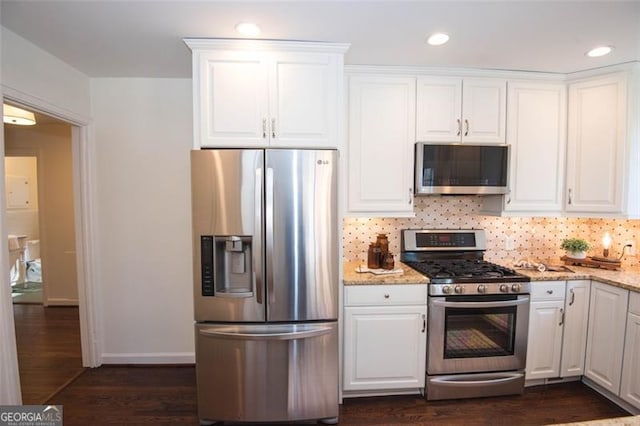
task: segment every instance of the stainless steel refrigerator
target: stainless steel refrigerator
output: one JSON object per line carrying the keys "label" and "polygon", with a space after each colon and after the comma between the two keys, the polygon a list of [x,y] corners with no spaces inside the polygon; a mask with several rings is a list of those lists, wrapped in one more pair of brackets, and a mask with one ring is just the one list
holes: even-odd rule
{"label": "stainless steel refrigerator", "polygon": [[247,421],[256,422],[318,419],[328,423],[338,422],[338,327],[337,154],[335,150],[221,149],[217,150],[195,150],[191,152],[196,359],[199,416],[202,423],[217,421]]}

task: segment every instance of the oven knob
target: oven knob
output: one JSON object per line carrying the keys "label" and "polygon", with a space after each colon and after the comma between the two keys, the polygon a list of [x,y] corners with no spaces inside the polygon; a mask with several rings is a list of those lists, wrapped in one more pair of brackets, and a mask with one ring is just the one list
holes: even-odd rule
{"label": "oven knob", "polygon": [[478,284],[477,291],[479,293],[485,293],[487,288],[486,289],[486,285],[482,284],[480,284],[479,286]]}
{"label": "oven knob", "polygon": [[511,288],[513,292],[519,292],[521,289],[521,285],[518,283],[514,283]]}
{"label": "oven knob", "polygon": [[499,288],[500,292],[507,293],[508,293],[509,289],[509,287],[505,284],[501,284]]}
{"label": "oven knob", "polygon": [[451,287],[447,285],[444,285],[442,288],[442,293],[447,294],[451,293]]}
{"label": "oven knob", "polygon": [[460,294],[463,293],[463,287],[459,285],[456,285],[454,289],[454,290],[456,294]]}

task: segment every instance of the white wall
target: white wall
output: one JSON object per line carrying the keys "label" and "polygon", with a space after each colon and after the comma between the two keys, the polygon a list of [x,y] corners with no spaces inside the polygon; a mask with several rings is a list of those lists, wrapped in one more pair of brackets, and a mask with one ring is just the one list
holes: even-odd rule
{"label": "white wall", "polygon": [[9,177],[20,177],[20,181],[14,181],[23,188],[13,188],[16,192],[24,188],[24,186],[22,178],[26,178],[28,182],[28,201],[27,205],[18,207],[11,207],[8,196],[6,213],[7,217],[7,230],[9,234],[22,235],[26,235],[28,240],[39,240],[38,205],[37,180],[37,161],[35,156],[5,156],[5,165],[6,191],[7,195],[12,189]]}
{"label": "white wall", "polygon": [[98,270],[103,318],[103,363],[194,362],[192,288],[189,151],[192,143],[192,88],[190,79],[101,79],[91,81],[95,137],[98,231]]}
{"label": "white wall", "polygon": [[8,30],[4,27],[0,27],[2,35],[2,84],[4,88],[5,95],[11,95],[14,91],[53,106],[70,114],[85,117],[90,116],[89,78],[85,75],[52,55],[39,48],[27,40]]}

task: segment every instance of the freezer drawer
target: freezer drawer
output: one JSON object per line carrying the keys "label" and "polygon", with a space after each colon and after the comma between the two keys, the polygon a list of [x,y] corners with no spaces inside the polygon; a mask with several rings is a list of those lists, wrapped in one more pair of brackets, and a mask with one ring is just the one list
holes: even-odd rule
{"label": "freezer drawer", "polygon": [[258,422],[332,418],[338,416],[338,331],[336,321],[326,323],[296,324],[233,325],[199,323],[195,325],[196,337],[196,363],[199,416],[201,420],[218,421],[245,421]]}

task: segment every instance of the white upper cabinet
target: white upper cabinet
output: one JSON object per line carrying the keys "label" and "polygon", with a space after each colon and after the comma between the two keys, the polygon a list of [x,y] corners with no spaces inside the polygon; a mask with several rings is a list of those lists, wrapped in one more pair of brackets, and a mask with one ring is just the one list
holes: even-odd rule
{"label": "white upper cabinet", "polygon": [[415,138],[415,78],[390,76],[362,75],[351,75],[349,79],[349,98],[348,114],[349,118],[348,147],[348,196],[347,205],[348,213],[356,215],[413,216],[413,149]]}
{"label": "white upper cabinet", "polygon": [[630,154],[627,151],[627,77],[623,72],[576,82],[569,85],[569,100],[567,166],[567,189],[565,209],[570,212],[623,213],[627,171],[625,156]]}
{"label": "white upper cabinet", "polygon": [[503,196],[483,197],[483,205],[485,213],[498,214],[505,212],[534,215],[561,214],[563,207],[564,173],[566,142],[566,84],[529,81],[510,81],[508,91],[507,124],[507,142],[510,146],[509,181],[510,193]]}
{"label": "white upper cabinet", "polygon": [[501,144],[505,143],[506,104],[506,81],[502,79],[478,78],[420,77],[417,81],[417,117],[416,132],[417,140],[423,142],[458,143],[462,142],[471,143],[492,143]]}
{"label": "white upper cabinet", "polygon": [[257,147],[332,148],[339,147],[338,125],[341,118],[343,55],[347,45],[316,43],[260,41],[188,39],[184,41],[193,49],[194,123],[194,147]]}

